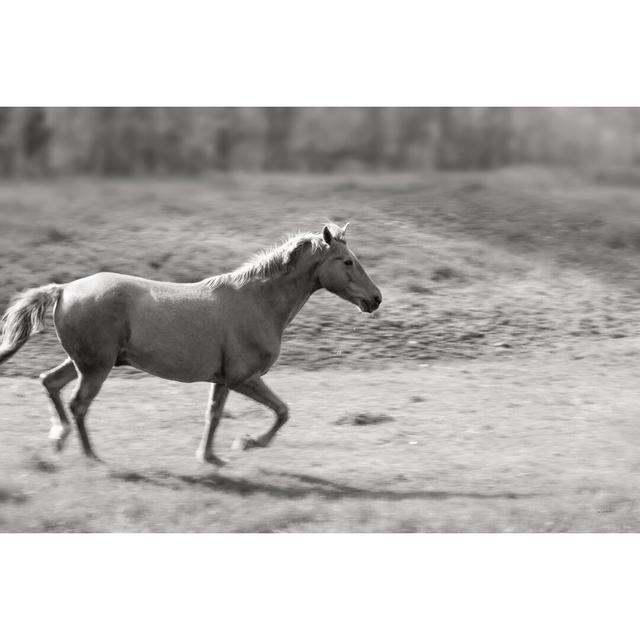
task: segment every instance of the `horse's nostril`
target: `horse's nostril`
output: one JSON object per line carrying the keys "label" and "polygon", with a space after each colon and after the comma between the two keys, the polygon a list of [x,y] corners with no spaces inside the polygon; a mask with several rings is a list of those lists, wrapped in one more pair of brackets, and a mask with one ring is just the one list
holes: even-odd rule
{"label": "horse's nostril", "polygon": [[375,304],[379,306],[381,302],[381,296],[379,295],[375,295],[374,298]]}

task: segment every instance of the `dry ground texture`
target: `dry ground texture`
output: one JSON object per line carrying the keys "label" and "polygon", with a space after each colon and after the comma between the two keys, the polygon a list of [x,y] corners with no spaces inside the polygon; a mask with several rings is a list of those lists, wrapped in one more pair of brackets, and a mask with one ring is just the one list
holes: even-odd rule
{"label": "dry ground texture", "polygon": [[228,450],[234,436],[265,429],[272,419],[265,409],[233,394],[219,431],[218,449],[231,463],[217,472],[194,461],[207,395],[206,385],[174,384],[126,369],[115,371],[91,409],[88,424],[97,450],[107,464],[95,466],[83,461],[75,438],[60,457],[48,451],[48,401],[34,376],[63,359],[52,331],[36,337],[0,371],[0,529],[6,531],[640,531],[640,400],[635,392],[639,376],[640,190],[587,176],[529,168],[489,173],[313,177],[273,176],[212,176],[195,180],[72,180],[0,184],[0,303],[4,307],[15,290],[52,281],[62,282],[105,269],[162,279],[191,281],[236,267],[250,254],[298,230],[320,230],[324,220],[349,221],[352,246],[382,290],[385,304],[372,318],[324,292],[313,297],[287,332],[280,361],[265,380],[291,405],[292,419],[270,449],[242,453]]}

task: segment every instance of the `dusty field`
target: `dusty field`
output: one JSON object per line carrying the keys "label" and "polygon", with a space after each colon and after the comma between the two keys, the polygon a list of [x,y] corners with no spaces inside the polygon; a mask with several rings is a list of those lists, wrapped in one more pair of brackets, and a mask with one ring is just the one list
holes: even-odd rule
{"label": "dusty field", "polygon": [[21,531],[640,531],[638,488],[640,402],[636,393],[640,339],[638,287],[640,272],[640,190],[594,184],[576,176],[522,170],[489,174],[312,178],[218,176],[197,181],[69,181],[0,185],[0,302],[3,306],[17,289],[109,269],[162,279],[193,280],[238,266],[249,254],[296,230],[320,229],[324,219],[351,220],[352,246],[383,291],[385,305],[373,318],[324,293],[315,296],[288,330],[281,359],[266,380],[291,404],[292,420],[270,450],[239,453],[228,450],[234,436],[267,428],[269,412],[239,397],[232,397],[219,434],[219,450],[231,463],[218,473],[202,467],[193,458],[207,395],[206,385],[179,385],[120,369],[108,382],[89,414],[89,429],[106,465],[95,468],[82,461],[76,439],[59,459],[47,450],[47,401],[34,376],[63,358],[51,332],[33,339],[0,373],[0,529]]}
{"label": "dusty field", "polygon": [[237,453],[229,447],[236,436],[266,428],[270,418],[267,411],[238,396],[232,396],[218,436],[218,451],[230,461],[220,472],[203,468],[194,458],[207,392],[206,384],[182,385],[151,378],[109,381],[93,407],[91,429],[96,447],[106,462],[105,466],[85,464],[75,437],[61,458],[48,452],[46,401],[35,380],[8,377],[0,380],[0,427],[2,431],[0,529],[7,531],[441,531],[640,531],[640,398],[637,393],[640,339],[623,339],[611,349],[583,352],[579,360],[568,354],[547,354],[525,358],[497,357],[461,363],[410,364],[368,371],[339,369],[317,372],[282,371],[268,375],[270,382],[290,403],[293,418],[270,449]]}

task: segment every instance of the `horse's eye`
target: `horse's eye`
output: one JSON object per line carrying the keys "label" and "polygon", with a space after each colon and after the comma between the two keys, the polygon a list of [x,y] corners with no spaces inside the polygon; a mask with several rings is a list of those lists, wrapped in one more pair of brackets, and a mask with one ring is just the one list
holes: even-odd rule
{"label": "horse's eye", "polygon": [[350,259],[348,259],[344,261],[344,264],[347,266],[351,266],[353,265],[353,261]]}

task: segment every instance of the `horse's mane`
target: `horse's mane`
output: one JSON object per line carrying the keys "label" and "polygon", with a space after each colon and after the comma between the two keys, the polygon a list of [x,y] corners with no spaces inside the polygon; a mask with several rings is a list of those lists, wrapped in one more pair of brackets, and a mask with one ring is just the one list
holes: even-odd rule
{"label": "horse's mane", "polygon": [[[295,265],[298,259],[305,249],[309,247],[312,253],[327,246],[321,234],[303,232],[291,235],[281,244],[259,252],[238,268],[231,272],[211,277],[204,281],[209,287],[214,288],[223,284],[227,284],[239,287],[256,280],[264,281],[273,278],[286,272]],[[344,242],[344,234],[341,228],[333,224],[328,224],[334,239]]]}

